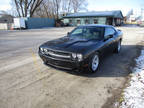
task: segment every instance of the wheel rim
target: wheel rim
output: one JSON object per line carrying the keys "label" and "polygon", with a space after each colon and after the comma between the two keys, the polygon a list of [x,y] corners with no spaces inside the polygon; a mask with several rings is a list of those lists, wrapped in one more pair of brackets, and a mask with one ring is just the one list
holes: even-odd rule
{"label": "wheel rim", "polygon": [[99,63],[99,59],[98,55],[96,55],[93,57],[92,64],[92,70],[95,71],[97,70]]}
{"label": "wheel rim", "polygon": [[121,42],[119,40],[118,45],[118,53],[120,51],[121,47]]}

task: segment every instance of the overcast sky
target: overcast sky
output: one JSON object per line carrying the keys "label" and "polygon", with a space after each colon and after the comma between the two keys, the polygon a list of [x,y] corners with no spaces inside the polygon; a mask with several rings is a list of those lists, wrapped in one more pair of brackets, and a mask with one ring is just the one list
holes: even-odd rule
{"label": "overcast sky", "polygon": [[[142,8],[140,7],[144,7],[144,0],[88,0],[88,7],[87,7],[89,11],[96,11],[111,10],[122,10],[122,11],[125,16],[130,9],[134,9],[134,10],[138,11]],[[10,1],[12,0],[0,0],[0,10],[4,10],[6,11],[11,9]]]}
{"label": "overcast sky", "polygon": [[143,5],[144,8],[144,0],[88,0],[88,10],[90,11],[95,10],[99,11],[104,10],[122,10],[122,11],[124,15],[127,14],[128,11],[132,9],[137,10],[135,11],[139,11]]}
{"label": "overcast sky", "polygon": [[6,10],[4,11],[9,10],[11,9],[10,2],[12,0],[0,0],[0,10]]}

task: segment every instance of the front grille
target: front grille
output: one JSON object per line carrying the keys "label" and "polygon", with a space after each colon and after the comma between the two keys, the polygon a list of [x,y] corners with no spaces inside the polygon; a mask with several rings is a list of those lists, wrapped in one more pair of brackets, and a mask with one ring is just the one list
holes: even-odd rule
{"label": "front grille", "polygon": [[47,58],[47,64],[54,66],[58,67],[56,66],[60,67],[67,68],[71,69],[76,67],[76,65],[74,63],[65,61],[61,61]]}
{"label": "front grille", "polygon": [[64,52],[60,51],[53,50],[47,49],[45,49],[44,52],[45,55],[50,57],[64,59],[71,59],[71,54],[69,53]]}

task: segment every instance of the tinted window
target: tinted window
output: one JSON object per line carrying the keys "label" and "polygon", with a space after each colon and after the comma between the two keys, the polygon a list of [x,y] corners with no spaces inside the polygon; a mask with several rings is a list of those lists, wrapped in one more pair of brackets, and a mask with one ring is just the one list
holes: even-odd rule
{"label": "tinted window", "polygon": [[104,28],[102,27],[79,27],[77,28],[71,32],[70,36],[73,37],[83,38],[92,39],[101,39],[103,36],[104,32]]}
{"label": "tinted window", "polygon": [[115,33],[115,30],[112,28],[106,28],[105,31],[105,36],[111,35]]}
{"label": "tinted window", "polygon": [[75,29],[71,34],[71,36],[83,35],[82,34],[83,32],[83,28],[77,28],[79,29]]}

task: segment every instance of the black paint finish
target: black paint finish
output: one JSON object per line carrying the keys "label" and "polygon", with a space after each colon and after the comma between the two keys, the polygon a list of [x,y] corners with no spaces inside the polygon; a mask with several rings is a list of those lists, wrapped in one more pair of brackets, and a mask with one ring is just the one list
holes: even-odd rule
{"label": "black paint finish", "polygon": [[[123,35],[122,31],[116,29],[112,26],[106,25],[98,25],[92,24],[94,25],[90,25],[80,26],[75,29],[82,28],[95,28],[99,27],[103,28],[104,32],[101,39],[82,38],[72,37],[70,35],[73,31],[67,36],[60,38],[55,40],[49,41],[43,44],[39,47],[39,54],[42,59],[46,64],[59,68],[66,69],[70,69],[81,68],[87,66],[91,57],[97,52],[101,55],[106,53],[108,51],[115,51],[113,50],[117,47],[117,43],[120,41],[122,41],[122,35]],[[81,54],[82,54],[83,58],[81,61],[76,60],[78,59],[73,60],[72,57],[72,53]],[[105,30],[108,28],[110,28],[114,30],[114,33],[111,34],[111,31],[109,34],[105,34]],[[60,55],[60,58],[59,56],[55,56],[49,55],[49,52],[53,54]],[[42,51],[40,50],[41,48],[46,49],[46,51]],[[69,58],[62,57],[65,56]]]}

